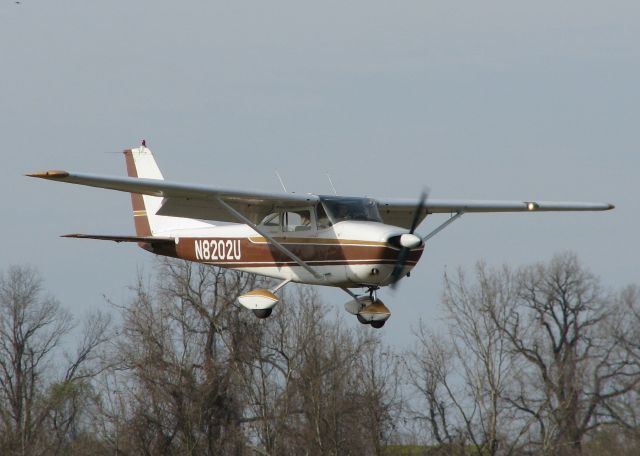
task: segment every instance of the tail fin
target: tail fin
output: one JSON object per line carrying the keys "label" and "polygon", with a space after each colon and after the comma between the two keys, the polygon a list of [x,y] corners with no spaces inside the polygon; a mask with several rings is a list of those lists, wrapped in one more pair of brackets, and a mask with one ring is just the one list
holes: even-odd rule
{"label": "tail fin", "polygon": [[[162,197],[131,193],[136,236],[151,236],[169,233],[176,230],[209,227],[213,225],[191,219],[156,215],[162,204]],[[128,176],[132,177],[164,180],[163,176],[150,150],[144,146],[137,148],[124,150],[124,152]]]}

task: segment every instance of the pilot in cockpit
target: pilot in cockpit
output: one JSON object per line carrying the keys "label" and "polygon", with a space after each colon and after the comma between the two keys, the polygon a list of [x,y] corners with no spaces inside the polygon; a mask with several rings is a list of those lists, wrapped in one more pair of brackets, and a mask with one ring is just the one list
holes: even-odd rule
{"label": "pilot in cockpit", "polygon": [[311,229],[310,222],[310,212],[307,210],[303,211],[301,211],[298,213],[300,217],[300,225],[299,229],[302,230],[307,230]]}

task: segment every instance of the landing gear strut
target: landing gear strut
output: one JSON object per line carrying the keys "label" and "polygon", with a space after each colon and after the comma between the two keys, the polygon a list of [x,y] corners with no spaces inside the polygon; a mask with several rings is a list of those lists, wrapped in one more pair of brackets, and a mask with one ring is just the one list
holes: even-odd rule
{"label": "landing gear strut", "polygon": [[369,287],[369,291],[368,289],[369,296],[372,301],[376,301],[377,299],[377,289],[378,291],[379,287]]}

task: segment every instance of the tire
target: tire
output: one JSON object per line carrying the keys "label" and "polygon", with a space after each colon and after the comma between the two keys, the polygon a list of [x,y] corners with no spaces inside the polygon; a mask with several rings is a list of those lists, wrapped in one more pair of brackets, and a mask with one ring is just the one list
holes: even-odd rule
{"label": "tire", "polygon": [[385,323],[385,321],[375,321],[371,323],[371,325],[372,327],[378,329],[383,327]]}
{"label": "tire", "polygon": [[252,310],[255,316],[258,318],[262,319],[267,318],[271,315],[272,311],[272,307],[267,309],[254,309]]}
{"label": "tire", "polygon": [[367,324],[371,323],[369,322],[363,318],[360,314],[356,314],[356,316],[359,322],[366,325]]}

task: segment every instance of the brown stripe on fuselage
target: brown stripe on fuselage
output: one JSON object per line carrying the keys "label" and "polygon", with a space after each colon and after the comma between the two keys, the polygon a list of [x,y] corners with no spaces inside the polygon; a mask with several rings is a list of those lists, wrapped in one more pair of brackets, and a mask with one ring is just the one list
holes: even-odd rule
{"label": "brown stripe on fuselage", "polygon": [[[222,266],[227,268],[252,267],[293,266],[298,265],[287,256],[266,243],[255,243],[246,238],[180,238],[178,245],[155,246],[156,253],[193,261]],[[399,250],[383,244],[379,245],[362,244],[362,245],[330,243],[324,244],[310,242],[318,239],[304,238],[297,243],[291,238],[286,248],[310,265],[374,264],[392,264],[396,262]],[[407,259],[409,265],[416,264],[423,252],[423,248],[411,250]],[[200,254],[196,253],[196,243],[207,243],[206,249],[200,244]],[[215,255],[212,243],[216,244]],[[225,244],[221,249],[220,243]]]}
{"label": "brown stripe on fuselage", "polygon": [[[141,236],[151,236],[152,234],[146,213],[142,194],[130,193],[134,215],[134,222],[136,235]],[[132,154],[132,150],[128,149],[124,151],[127,172],[128,176],[138,178],[137,172]],[[138,244],[142,247],[144,245]]]}

